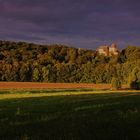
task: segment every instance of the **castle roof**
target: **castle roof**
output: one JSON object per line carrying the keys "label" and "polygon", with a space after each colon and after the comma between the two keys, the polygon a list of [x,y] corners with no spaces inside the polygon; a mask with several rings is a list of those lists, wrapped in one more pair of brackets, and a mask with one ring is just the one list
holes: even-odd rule
{"label": "castle roof", "polygon": [[110,47],[111,48],[117,48],[117,46],[114,42]]}

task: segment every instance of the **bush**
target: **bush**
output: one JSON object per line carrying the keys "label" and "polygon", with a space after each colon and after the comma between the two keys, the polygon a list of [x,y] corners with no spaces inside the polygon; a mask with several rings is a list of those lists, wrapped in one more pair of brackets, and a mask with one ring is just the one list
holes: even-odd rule
{"label": "bush", "polygon": [[128,85],[130,89],[134,89],[139,90],[140,88],[140,70],[137,66],[135,69],[134,68],[132,72],[129,76],[128,81]]}
{"label": "bush", "polygon": [[129,88],[139,90],[140,88],[140,83],[135,81],[131,81],[133,82],[129,83],[129,85],[130,83]]}
{"label": "bush", "polygon": [[119,79],[115,77],[113,77],[111,81],[111,89],[113,90],[117,90],[121,88],[121,83]]}

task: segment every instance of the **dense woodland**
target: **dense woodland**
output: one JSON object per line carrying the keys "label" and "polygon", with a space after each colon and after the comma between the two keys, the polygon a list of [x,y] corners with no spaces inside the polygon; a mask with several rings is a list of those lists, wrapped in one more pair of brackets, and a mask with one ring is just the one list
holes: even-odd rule
{"label": "dense woodland", "polygon": [[31,43],[19,42],[0,41],[0,81],[22,81],[45,82],[49,82],[86,83],[111,83],[112,79],[115,78],[124,84],[129,83],[136,85],[139,85],[140,81],[140,47],[129,46],[122,50],[118,56],[114,56],[106,57],[98,54],[95,50],[91,50],[81,49],[56,44],[52,45],[39,45]]}

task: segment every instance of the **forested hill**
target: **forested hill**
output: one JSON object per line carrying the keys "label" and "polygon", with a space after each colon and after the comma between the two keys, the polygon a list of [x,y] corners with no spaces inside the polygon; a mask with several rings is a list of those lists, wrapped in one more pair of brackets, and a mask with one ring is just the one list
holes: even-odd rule
{"label": "forested hill", "polygon": [[134,80],[140,81],[140,47],[129,46],[125,49],[117,56],[106,57],[98,54],[95,50],[88,50],[75,48],[62,45],[40,45],[29,43],[22,42],[18,42],[0,41],[0,81],[18,81],[51,82],[75,82],[80,83],[78,82],[89,83],[111,83],[112,77],[116,77],[123,83],[127,83],[131,77],[135,78]]}

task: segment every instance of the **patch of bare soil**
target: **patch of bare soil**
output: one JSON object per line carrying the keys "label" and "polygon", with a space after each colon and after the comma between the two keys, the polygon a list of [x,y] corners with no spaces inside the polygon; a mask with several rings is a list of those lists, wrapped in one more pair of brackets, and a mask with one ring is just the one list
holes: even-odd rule
{"label": "patch of bare soil", "polygon": [[85,88],[89,89],[87,88],[100,89],[109,89],[110,87],[110,85],[108,84],[95,84],[79,83],[47,83],[31,82],[0,82],[0,89],[72,89],[81,88]]}

